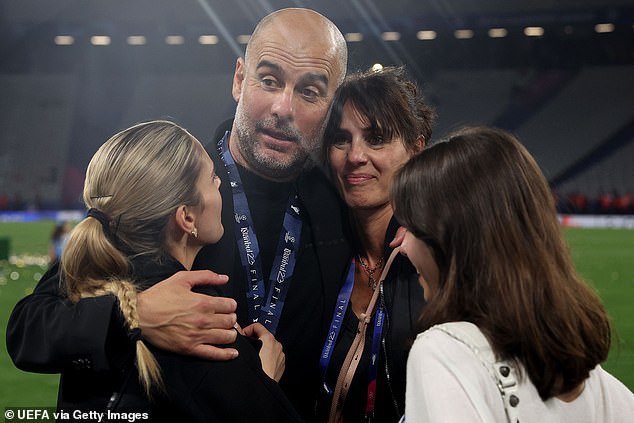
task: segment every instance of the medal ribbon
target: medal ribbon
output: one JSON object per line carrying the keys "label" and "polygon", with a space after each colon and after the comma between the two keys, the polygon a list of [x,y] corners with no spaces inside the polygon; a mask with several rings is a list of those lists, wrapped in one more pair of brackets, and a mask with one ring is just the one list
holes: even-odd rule
{"label": "medal ribbon", "polygon": [[228,148],[228,131],[223,138],[219,141],[217,146],[220,157],[226,168],[233,196],[235,225],[235,237],[242,265],[247,276],[246,281],[246,292],[249,316],[252,322],[261,322],[271,333],[275,334],[284,305],[285,298],[291,283],[298,252],[302,227],[301,210],[301,204],[297,194],[291,195],[286,209],[277,249],[269,278],[269,287],[267,292],[265,286],[260,253],[260,249],[247,199],[237,166]]}

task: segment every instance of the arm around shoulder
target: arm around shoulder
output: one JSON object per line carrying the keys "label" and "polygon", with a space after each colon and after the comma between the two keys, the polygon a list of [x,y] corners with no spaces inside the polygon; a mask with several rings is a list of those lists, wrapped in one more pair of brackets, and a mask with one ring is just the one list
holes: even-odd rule
{"label": "arm around shoulder", "polygon": [[118,315],[114,297],[108,296],[83,299],[74,304],[64,298],[59,288],[59,274],[55,266],[41,278],[33,293],[19,301],[12,312],[7,327],[7,349],[16,367],[26,371],[45,373],[58,373],[68,368],[90,368],[96,370],[106,370],[109,366],[105,347],[108,337],[114,332],[123,332],[123,326],[117,325]]}
{"label": "arm around shoulder", "polygon": [[143,291],[137,296],[137,308],[139,323],[144,339],[157,347],[180,354],[190,355],[209,360],[228,360],[236,357],[238,353],[234,348],[220,348],[211,344],[219,345],[234,342],[236,338],[234,327],[236,323],[236,301],[230,298],[216,297],[194,292],[191,289],[196,286],[227,283],[228,277],[209,271],[198,270],[196,271],[181,271]]}

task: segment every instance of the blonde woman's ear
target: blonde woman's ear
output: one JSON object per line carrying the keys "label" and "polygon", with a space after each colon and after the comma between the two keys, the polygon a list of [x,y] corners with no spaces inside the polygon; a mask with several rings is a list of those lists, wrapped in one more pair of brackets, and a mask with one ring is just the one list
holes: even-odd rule
{"label": "blonde woman's ear", "polygon": [[177,208],[175,215],[175,222],[177,227],[184,233],[193,235],[195,231],[197,236],[197,230],[195,226],[195,218],[190,209],[186,205],[182,205]]}

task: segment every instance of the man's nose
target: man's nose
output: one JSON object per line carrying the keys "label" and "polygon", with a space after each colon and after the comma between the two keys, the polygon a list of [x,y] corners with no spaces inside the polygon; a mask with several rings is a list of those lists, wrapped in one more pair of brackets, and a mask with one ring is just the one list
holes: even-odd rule
{"label": "man's nose", "polygon": [[290,87],[286,87],[279,92],[278,92],[273,103],[271,112],[275,115],[280,118],[287,118],[292,117],[294,112],[293,97],[293,89]]}

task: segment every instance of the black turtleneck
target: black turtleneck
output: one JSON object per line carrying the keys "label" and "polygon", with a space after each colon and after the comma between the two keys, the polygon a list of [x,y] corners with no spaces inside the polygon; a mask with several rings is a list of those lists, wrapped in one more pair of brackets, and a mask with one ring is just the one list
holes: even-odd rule
{"label": "black turtleneck", "polygon": [[293,182],[277,182],[266,179],[238,165],[238,169],[248,201],[255,230],[260,248],[260,252],[262,259],[262,270],[267,283],[279,241],[280,233],[289,199],[295,188]]}

